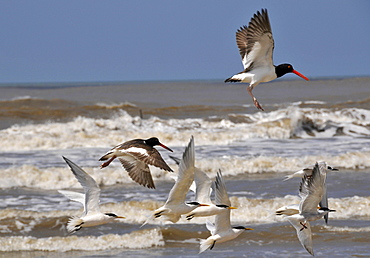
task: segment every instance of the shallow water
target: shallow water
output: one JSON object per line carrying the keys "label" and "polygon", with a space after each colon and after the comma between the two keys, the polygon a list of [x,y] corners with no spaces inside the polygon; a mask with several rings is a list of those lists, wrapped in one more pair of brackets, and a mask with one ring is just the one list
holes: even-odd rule
{"label": "shallow water", "polygon": [[[170,173],[151,167],[157,190],[146,189],[132,182],[118,162],[113,162],[108,168],[100,169],[98,159],[113,146],[128,139],[156,136],[165,144],[173,149],[174,154],[158,148],[165,160],[176,171],[176,165],[167,155],[180,157],[191,135],[195,137],[196,165],[214,178],[218,168],[222,170],[233,206],[239,207],[232,211],[232,224],[255,228],[232,241],[216,245],[212,251],[207,251],[201,256],[234,257],[274,257],[278,255],[289,257],[310,256],[301,246],[291,225],[273,213],[276,209],[285,205],[299,202],[298,189],[300,180],[296,178],[283,182],[284,176],[322,160],[341,170],[328,174],[327,183],[330,208],[338,211],[331,213],[327,227],[323,220],[312,223],[315,256],[370,256],[369,240],[370,220],[369,172],[370,164],[370,78],[317,79],[309,82],[297,80],[279,81],[260,85],[253,91],[266,111],[258,113],[242,84],[229,85],[217,82],[172,82],[68,84],[48,85],[2,85],[0,100],[0,131],[1,151],[0,169],[2,177],[0,184],[0,257],[69,257],[73,256],[96,257],[146,256],[187,257],[198,256],[199,239],[209,237],[204,218],[196,218],[191,221],[182,220],[175,224],[164,224],[159,221],[139,228],[152,211],[164,203],[173,184]],[[79,231],[73,235],[67,235],[65,227],[68,217],[82,214],[82,207],[58,193],[58,189],[83,190],[60,156],[67,156],[93,176],[101,187],[102,210],[125,216],[125,220]]]}

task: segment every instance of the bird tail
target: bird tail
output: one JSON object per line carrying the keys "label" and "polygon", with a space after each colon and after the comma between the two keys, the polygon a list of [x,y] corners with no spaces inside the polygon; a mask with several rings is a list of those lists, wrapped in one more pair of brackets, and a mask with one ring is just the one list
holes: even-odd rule
{"label": "bird tail", "polygon": [[205,251],[210,248],[211,250],[215,244],[215,241],[209,237],[210,238],[205,239],[201,239],[200,242],[200,249],[199,254]]}
{"label": "bird tail", "polygon": [[69,233],[73,233],[81,229],[83,222],[83,220],[78,217],[75,216],[70,218],[67,224],[67,229]]}

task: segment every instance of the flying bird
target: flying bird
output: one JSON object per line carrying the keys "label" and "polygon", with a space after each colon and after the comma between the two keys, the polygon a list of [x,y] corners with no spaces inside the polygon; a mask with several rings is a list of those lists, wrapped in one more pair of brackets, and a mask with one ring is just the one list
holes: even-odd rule
{"label": "flying bird", "polygon": [[[290,205],[284,206],[280,208],[276,211],[276,215],[289,215],[298,214],[299,212],[299,204],[292,204]],[[310,166],[310,167],[305,168],[287,176],[284,180],[285,181],[295,177],[303,178],[306,174],[307,177],[311,177],[314,166]],[[327,208],[328,208],[328,202],[327,191],[326,182],[323,188],[324,188],[324,192],[323,197],[319,204],[318,209],[320,209],[320,207]],[[330,171],[338,171],[338,169],[327,165],[327,170]],[[324,219],[326,224],[328,223],[329,213],[328,213],[324,215]]]}
{"label": "flying bird", "polygon": [[[240,226],[231,227],[230,218],[230,209],[225,209],[220,213],[215,216],[215,224],[207,220],[206,227],[211,232],[211,236],[206,239],[202,239],[200,242],[200,253],[205,252],[208,248],[212,250],[216,243],[220,243],[228,241],[234,239],[246,230],[253,230],[253,229]],[[224,204],[230,207],[231,205],[222,176],[221,172],[219,171],[216,177],[215,184],[219,191],[216,191],[216,204]]]}
{"label": "flying bird", "polygon": [[[194,177],[195,189],[190,188],[190,190],[194,190],[195,194],[195,201],[203,204],[207,204],[210,206],[201,206],[196,208],[188,214],[186,214],[186,219],[189,220],[193,219],[195,217],[202,217],[215,215],[220,213],[226,209],[237,209],[234,207],[232,207],[225,204],[214,204],[211,200],[210,196],[212,192],[212,181],[205,172],[195,167],[194,173]],[[226,188],[215,187],[219,195],[228,194],[222,191]],[[170,156],[171,160],[172,159],[178,164],[180,163],[180,159],[176,158],[177,157]]]}
{"label": "flying bird", "polygon": [[195,138],[191,137],[190,141],[184,152],[181,160],[179,166],[178,175],[175,183],[170,192],[167,200],[163,206],[155,210],[153,214],[149,217],[143,225],[147,223],[151,220],[158,217],[165,216],[168,221],[175,223],[180,219],[182,214],[186,214],[190,212],[196,208],[200,206],[209,206],[206,204],[201,204],[195,201],[185,203],[187,193],[194,179],[195,157],[194,139]]}
{"label": "flying bird", "polygon": [[238,82],[249,83],[247,90],[249,94],[252,98],[256,107],[261,110],[264,111],[264,110],[252,92],[255,86],[262,82],[268,82],[280,77],[288,73],[294,73],[304,79],[309,80],[307,77],[295,70],[294,70],[292,65],[286,63],[275,66],[273,63],[273,59],[274,41],[268,14],[266,9],[262,9],[261,12],[257,11],[251,19],[248,26],[243,26],[238,29],[236,33],[236,42],[241,56],[244,69],[243,71],[225,80],[225,82]]}
{"label": "flying bird", "polygon": [[84,207],[84,214],[80,217],[75,216],[70,218],[67,224],[67,229],[69,233],[73,233],[79,230],[83,227],[90,227],[105,224],[111,222],[116,219],[122,219],[126,217],[119,216],[113,213],[102,213],[99,207],[100,189],[95,180],[82,169],[74,163],[67,158],[63,157],[63,158],[70,168],[72,172],[78,181],[84,189],[84,194],[68,191],[58,191],[65,195],[72,200],[77,201],[82,203]]}
{"label": "flying bird", "polygon": [[109,151],[98,160],[101,161],[107,161],[100,165],[101,168],[107,167],[115,158],[118,158],[122,165],[128,173],[131,179],[141,185],[154,189],[155,187],[150,171],[148,164],[154,166],[166,171],[173,172],[173,170],[168,166],[154,146],[161,146],[169,151],[173,152],[170,148],[161,143],[156,136],[145,140],[143,139],[136,139],[125,142],[116,146]]}
{"label": "flying bird", "polygon": [[312,255],[314,255],[312,241],[312,234],[310,224],[309,222],[317,220],[321,218],[326,214],[336,210],[331,210],[326,207],[320,207],[320,209],[317,209],[318,206],[323,197],[325,192],[324,187],[325,189],[326,174],[328,170],[327,162],[319,162],[321,163],[316,163],[312,171],[312,175],[310,177],[306,175],[303,177],[300,185],[299,194],[301,198],[301,201],[299,205],[299,213],[287,216],[288,221],[291,223],[296,230],[298,238],[303,247]]}
{"label": "flying bird", "polygon": [[[309,167],[302,169],[290,175],[285,176],[285,179],[282,181],[285,181],[296,177],[298,178],[302,178],[305,176],[303,175],[311,176],[314,166],[309,166]],[[338,171],[338,169],[330,166],[327,166],[327,169],[333,171]]]}

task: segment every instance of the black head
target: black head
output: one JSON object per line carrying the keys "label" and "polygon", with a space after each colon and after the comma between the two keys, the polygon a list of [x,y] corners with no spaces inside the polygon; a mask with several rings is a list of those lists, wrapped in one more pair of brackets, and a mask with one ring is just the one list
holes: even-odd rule
{"label": "black head", "polygon": [[333,171],[340,171],[336,168],[334,168],[330,166],[327,166],[327,169]]}
{"label": "black head", "polygon": [[292,65],[290,64],[279,64],[281,65],[275,66],[275,72],[278,78],[288,73],[293,73],[304,79],[308,81],[309,79],[302,74],[295,70],[294,70]]}
{"label": "black head", "polygon": [[195,202],[187,202],[188,205],[199,206],[200,206],[200,203],[193,201]]}
{"label": "black head", "polygon": [[290,64],[281,64],[275,67],[275,72],[278,78],[286,74],[286,73],[290,73],[294,70],[292,65]]}
{"label": "black head", "polygon": [[320,207],[319,210],[332,212],[336,212],[336,210],[332,210],[326,207]]}
{"label": "black head", "polygon": [[105,215],[116,218],[118,217],[116,214],[112,213],[104,213]]}
{"label": "black head", "polygon": [[157,145],[162,147],[172,152],[173,152],[172,149],[171,149],[163,144],[161,143],[160,142],[158,138],[154,137],[150,138],[146,140],[143,141],[148,145],[152,147]]}
{"label": "black head", "polygon": [[146,140],[145,141],[146,144],[153,147],[153,146],[160,145],[160,142],[158,138],[154,137],[153,137],[151,138],[150,138]]}
{"label": "black head", "polygon": [[245,227],[241,226],[235,226],[232,228],[237,229],[245,229]]}
{"label": "black head", "polygon": [[219,204],[221,205],[215,205],[218,207],[227,209],[228,208],[230,207],[227,205]]}

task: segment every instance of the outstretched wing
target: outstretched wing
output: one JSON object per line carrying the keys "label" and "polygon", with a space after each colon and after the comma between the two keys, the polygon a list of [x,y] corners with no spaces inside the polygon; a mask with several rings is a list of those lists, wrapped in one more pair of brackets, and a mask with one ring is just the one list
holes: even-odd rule
{"label": "outstretched wing", "polygon": [[266,9],[262,9],[261,12],[257,11],[251,19],[248,26],[244,26],[239,29],[236,33],[236,40],[242,60],[244,68],[247,71],[260,66],[273,66],[272,58],[274,46],[274,41],[268,14]]}
{"label": "outstretched wing", "polygon": [[305,227],[302,226],[298,220],[294,219],[288,217],[289,222],[291,223],[296,230],[297,236],[300,242],[305,249],[312,255],[314,255],[313,249],[312,238],[312,234],[310,224],[309,222],[306,222]]}
{"label": "outstretched wing", "polygon": [[95,180],[82,169],[74,163],[68,159],[64,157],[63,158],[70,168],[72,172],[75,176],[84,189],[85,195],[85,214],[89,213],[90,212],[98,212],[100,211],[99,207],[100,189]]}
{"label": "outstretched wing", "polygon": [[191,185],[194,179],[195,159],[195,155],[194,140],[193,135],[188,145],[183,154],[182,159],[179,165],[178,176],[175,183],[170,192],[167,200],[165,204],[172,204],[177,205],[185,202],[187,192],[188,192]]}

